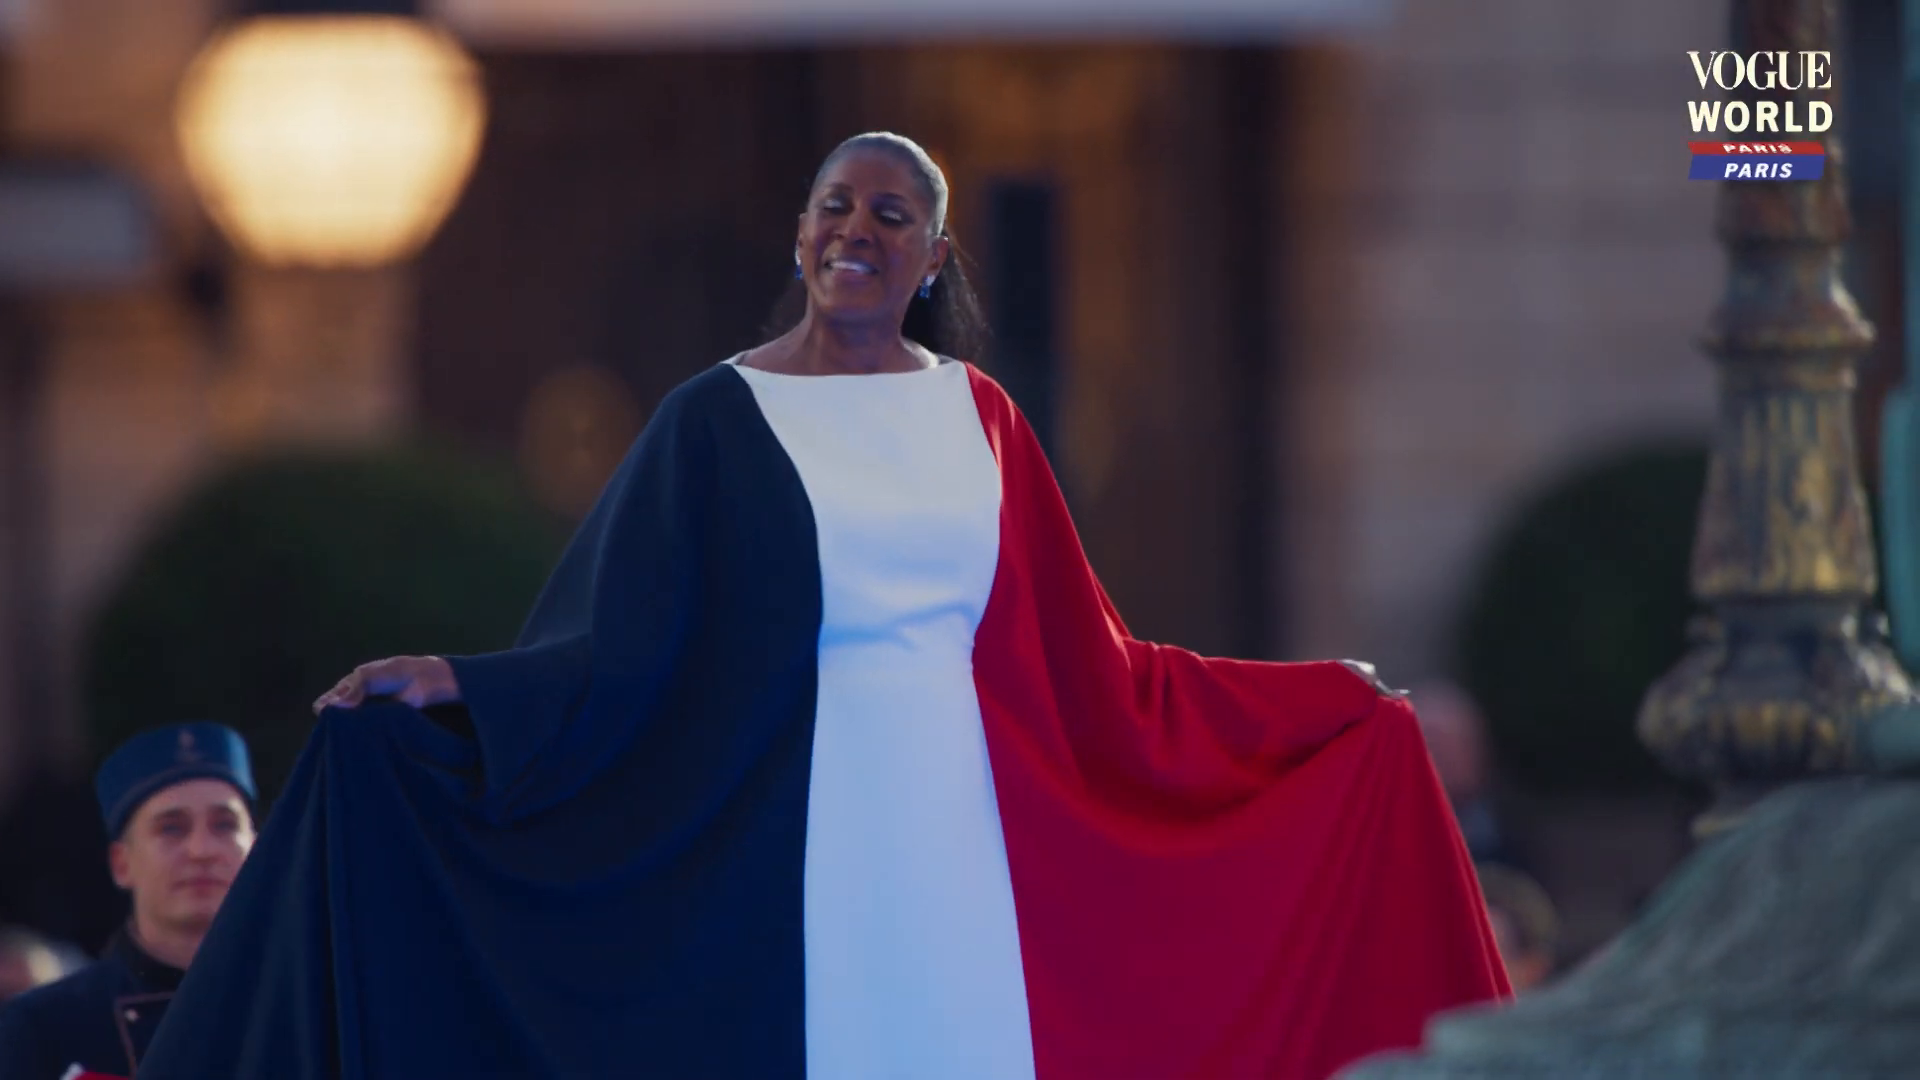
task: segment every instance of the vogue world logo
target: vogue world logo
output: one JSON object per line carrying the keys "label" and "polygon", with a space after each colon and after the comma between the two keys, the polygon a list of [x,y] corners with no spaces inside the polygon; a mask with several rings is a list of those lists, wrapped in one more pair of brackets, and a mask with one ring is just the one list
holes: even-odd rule
{"label": "vogue world logo", "polygon": [[1688,143],[1692,158],[1690,178],[1704,180],[1813,180],[1824,172],[1825,148],[1820,141],[1791,139],[1796,134],[1822,134],[1831,128],[1833,117],[1832,105],[1811,95],[1832,90],[1832,52],[1779,50],[1742,53],[1730,51],[1687,52],[1701,91],[1750,91],[1737,100],[1692,100],[1687,105],[1695,141]]}

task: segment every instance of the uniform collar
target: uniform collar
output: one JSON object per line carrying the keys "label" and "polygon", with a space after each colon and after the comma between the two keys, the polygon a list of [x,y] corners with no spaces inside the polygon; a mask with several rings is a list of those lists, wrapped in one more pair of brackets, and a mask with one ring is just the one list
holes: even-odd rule
{"label": "uniform collar", "polygon": [[124,963],[141,991],[149,993],[169,993],[177,990],[185,972],[153,957],[138,945],[130,929],[125,926],[114,935],[107,952]]}

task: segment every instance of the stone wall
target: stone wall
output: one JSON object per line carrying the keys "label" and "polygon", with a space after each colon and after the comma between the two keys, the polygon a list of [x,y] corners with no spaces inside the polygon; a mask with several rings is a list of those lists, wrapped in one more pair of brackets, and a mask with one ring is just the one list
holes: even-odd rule
{"label": "stone wall", "polygon": [[1723,40],[1723,6],[1628,0],[1604,5],[1502,0],[1427,0],[1407,5],[1392,33],[1351,56],[1323,55],[1302,76],[1304,93],[1320,95],[1294,186],[1304,243],[1288,303],[1296,313],[1294,372],[1285,402],[1290,453],[1278,484],[1288,493],[1286,585],[1291,653],[1368,656],[1402,684],[1428,677],[1442,661],[1448,623],[1475,559],[1516,499],[1573,461],[1652,433],[1704,431],[1712,416],[1713,369],[1693,345],[1723,282],[1711,224],[1714,185],[1686,183],[1688,49]]}

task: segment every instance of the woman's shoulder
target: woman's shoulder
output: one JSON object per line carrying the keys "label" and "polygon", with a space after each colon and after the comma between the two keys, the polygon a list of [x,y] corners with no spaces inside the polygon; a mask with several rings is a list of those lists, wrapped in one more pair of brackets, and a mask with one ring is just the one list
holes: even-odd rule
{"label": "woman's shoulder", "polygon": [[738,407],[750,403],[750,394],[735,368],[738,355],[723,362],[711,365],[676,385],[662,398],[654,413],[655,421],[680,419]]}
{"label": "woman's shoulder", "polygon": [[726,433],[741,430],[740,420],[756,409],[752,394],[738,374],[723,365],[714,365],[678,383],[657,401],[629,448],[629,459],[664,453],[689,462],[707,458]]}
{"label": "woman's shoulder", "polygon": [[963,366],[985,421],[1010,421],[1019,416],[1020,411],[1011,394],[986,370],[969,360],[942,357],[942,362]]}

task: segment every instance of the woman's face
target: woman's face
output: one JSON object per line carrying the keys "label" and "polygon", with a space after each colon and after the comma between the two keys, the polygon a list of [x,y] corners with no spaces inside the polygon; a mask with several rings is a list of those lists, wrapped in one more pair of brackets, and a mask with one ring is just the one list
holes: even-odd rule
{"label": "woman's face", "polygon": [[901,322],[915,292],[929,276],[937,274],[947,253],[947,241],[934,235],[931,205],[913,169],[894,155],[881,150],[856,150],[843,156],[823,173],[801,218],[796,249],[814,313],[836,322]]}

